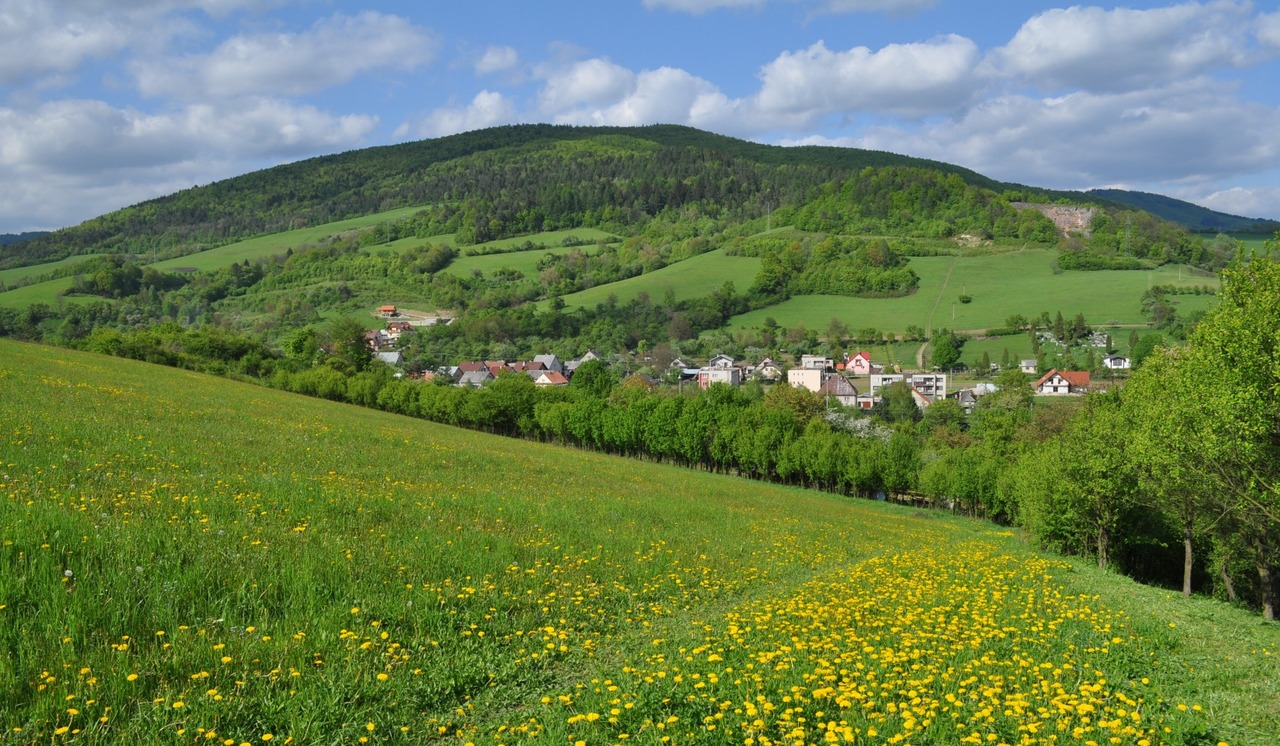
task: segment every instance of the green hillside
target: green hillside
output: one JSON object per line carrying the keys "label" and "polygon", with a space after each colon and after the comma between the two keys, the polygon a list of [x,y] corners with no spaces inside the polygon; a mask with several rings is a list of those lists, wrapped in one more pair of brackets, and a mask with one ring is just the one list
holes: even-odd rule
{"label": "green hillside", "polygon": [[[1171,265],[1148,271],[1101,270],[1088,272],[1054,271],[1056,252],[1039,248],[1000,253],[912,258],[908,264],[921,278],[915,293],[901,298],[856,298],[833,296],[797,296],[774,306],[736,316],[728,322],[731,329],[759,328],[769,316],[781,326],[825,330],[834,316],[853,329],[873,328],[893,334],[902,334],[910,324],[929,329],[973,330],[1001,327],[1011,315],[1036,316],[1045,310],[1052,316],[1060,311],[1068,319],[1082,312],[1091,324],[1146,324],[1140,301],[1145,290],[1155,284],[1179,287],[1218,286],[1218,279]],[[1180,311],[1203,310],[1214,296],[1178,296]],[[960,295],[971,295],[970,303],[959,302]]]}
{"label": "green hillside", "polygon": [[1240,232],[1269,235],[1280,228],[1280,223],[1273,219],[1248,218],[1215,211],[1184,201],[1157,194],[1129,190],[1107,189],[1092,189],[1088,194],[1150,213],[1185,226],[1190,230],[1204,232]]}
{"label": "green hillside", "polygon": [[140,363],[0,341],[0,600],[0,720],[6,743],[602,742],[1059,743],[1267,744],[1280,727],[1276,660],[1280,633],[1244,611],[1201,599],[1189,601],[1075,564],[1034,554],[1007,531],[941,515],[480,434]]}

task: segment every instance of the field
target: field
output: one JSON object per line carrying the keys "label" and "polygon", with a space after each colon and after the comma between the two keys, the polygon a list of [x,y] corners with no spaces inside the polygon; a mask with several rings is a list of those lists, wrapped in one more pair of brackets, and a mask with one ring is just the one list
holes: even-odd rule
{"label": "field", "polygon": [[1240,610],[1201,598],[1190,602],[1078,564],[1034,554],[1006,530],[943,515],[483,435],[179,371],[78,353],[0,342],[0,645],[0,723],[7,743],[581,743],[1130,744],[1269,744],[1280,727],[1280,629]]}
{"label": "field", "polygon": [[[785,328],[804,324],[807,328],[825,330],[834,316],[856,330],[869,327],[900,334],[908,324],[928,329],[947,328],[959,330],[982,329],[1001,326],[1010,315],[1035,316],[1044,311],[1070,318],[1083,312],[1090,324],[1145,324],[1140,305],[1141,296],[1150,285],[1217,286],[1217,279],[1194,274],[1188,269],[1170,265],[1151,271],[1066,271],[1055,274],[1052,267],[1056,252],[1049,250],[1026,250],[974,256],[912,257],[910,265],[920,277],[919,291],[903,298],[874,299],[831,296],[798,296],[778,305],[740,315],[729,321],[730,329],[759,327],[770,316]],[[972,296],[972,303],[959,303],[961,293]],[[1175,296],[1179,301],[1196,296]]]}
{"label": "field", "polygon": [[86,254],[69,257],[61,260],[34,266],[11,268],[13,269],[0,270],[0,287],[5,287],[19,281],[78,264],[93,258],[103,256],[99,254]]}
{"label": "field", "polygon": [[645,292],[655,303],[662,302],[669,289],[678,301],[705,296],[722,287],[726,281],[732,282],[739,293],[744,292],[752,284],[759,269],[759,258],[726,256],[719,248],[655,271],[617,282],[599,286],[565,296],[564,300],[568,308],[591,307],[604,302],[611,295],[616,297],[619,303],[629,302]]}
{"label": "field", "polygon": [[349,231],[364,228],[411,215],[423,208],[417,207],[407,207],[366,216],[262,236],[218,247],[194,254],[162,261],[149,265],[163,271],[172,271],[179,268],[192,268],[203,271],[215,270],[246,260],[254,260],[283,254],[290,248],[317,241]]}
{"label": "field", "polygon": [[70,288],[75,278],[65,277],[46,281],[20,287],[0,293],[0,307],[24,309],[35,303],[45,303],[52,307],[60,302],[73,303],[84,303],[103,299],[93,296],[63,296],[62,292]]}
{"label": "field", "polygon": [[[461,276],[469,275],[476,269],[488,275],[499,269],[508,268],[517,270],[536,280],[538,262],[547,254],[562,254],[574,249],[560,245],[565,238],[571,236],[581,240],[608,240],[613,236],[598,229],[585,228],[572,230],[549,232],[492,242],[464,248],[463,251],[515,246],[527,241],[548,247],[513,252],[475,255],[461,255],[442,271]],[[593,254],[597,250],[593,244],[575,247],[586,254]]]}

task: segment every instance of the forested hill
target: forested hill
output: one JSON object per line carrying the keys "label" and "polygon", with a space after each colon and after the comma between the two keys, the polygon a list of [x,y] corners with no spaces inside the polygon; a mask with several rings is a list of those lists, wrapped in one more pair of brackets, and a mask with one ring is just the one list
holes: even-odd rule
{"label": "forested hill", "polygon": [[[480,230],[498,236],[556,227],[571,227],[610,218],[623,222],[695,201],[750,217],[786,205],[797,206],[823,183],[844,178],[867,167],[909,166],[956,175],[971,185],[1001,192],[1006,186],[965,168],[883,152],[833,147],[784,147],[763,145],[676,125],[622,128],[516,124],[399,145],[370,148],[283,165],[191,189],[122,209],[11,248],[0,266],[36,263],[80,253],[103,252],[181,254],[248,237],[368,214],[400,206],[466,201],[459,208],[491,213],[475,223]],[[532,204],[537,209],[516,219],[514,215]]]}
{"label": "forested hill", "polygon": [[[6,248],[0,255],[0,268],[34,264],[86,253],[145,254],[165,258],[192,253],[233,241],[408,206],[430,206],[428,224],[442,233],[457,233],[459,243],[473,243],[543,231],[593,226],[621,234],[666,210],[696,205],[700,214],[733,221],[749,220],[777,210],[799,210],[832,188],[869,169],[895,168],[944,178],[968,188],[1030,201],[1092,202],[1114,209],[1119,206],[1100,195],[1051,191],[1000,182],[956,165],[876,151],[822,146],[785,147],[764,145],[675,125],[635,127],[579,127],[533,124],[498,127],[424,141],[364,149],[278,166],[151,200]],[[949,218],[932,214],[935,204],[907,205],[920,219]]]}
{"label": "forested hill", "polygon": [[1156,216],[1182,225],[1193,231],[1208,232],[1220,231],[1225,232],[1271,233],[1280,230],[1280,221],[1248,218],[1215,211],[1184,201],[1162,195],[1136,191],[1112,189],[1092,189],[1087,194],[1150,213]]}

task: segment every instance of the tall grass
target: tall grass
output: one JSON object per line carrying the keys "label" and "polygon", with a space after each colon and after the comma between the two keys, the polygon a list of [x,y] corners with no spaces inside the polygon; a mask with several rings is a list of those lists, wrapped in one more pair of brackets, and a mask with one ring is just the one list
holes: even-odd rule
{"label": "tall grass", "polygon": [[[1214,624],[1180,625],[1186,610],[1156,591],[1033,553],[995,527],[944,516],[499,438],[124,360],[0,342],[0,739],[16,743],[221,743],[480,742],[935,743],[1201,743],[1262,744],[1275,729],[1277,631],[1227,607],[1205,604]],[[1231,660],[1203,653],[1205,636]]]}

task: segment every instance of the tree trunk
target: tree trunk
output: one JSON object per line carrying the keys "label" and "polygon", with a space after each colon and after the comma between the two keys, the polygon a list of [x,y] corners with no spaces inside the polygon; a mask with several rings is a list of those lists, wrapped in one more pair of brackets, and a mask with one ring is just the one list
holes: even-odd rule
{"label": "tree trunk", "polygon": [[1190,598],[1192,589],[1193,547],[1192,540],[1192,526],[1184,526],[1184,557],[1183,580],[1183,594],[1185,598]]}
{"label": "tree trunk", "polygon": [[1220,562],[1220,574],[1229,602],[1234,603],[1238,601],[1238,597],[1235,590],[1233,581],[1230,576],[1226,561]]}
{"label": "tree trunk", "polygon": [[1106,529],[1100,526],[1097,533],[1097,545],[1098,565],[1100,569],[1106,569],[1108,562],[1108,538]]}
{"label": "tree trunk", "polygon": [[1275,589],[1271,572],[1269,555],[1263,542],[1259,539],[1255,539],[1255,560],[1259,576],[1263,618],[1269,621],[1275,620]]}

